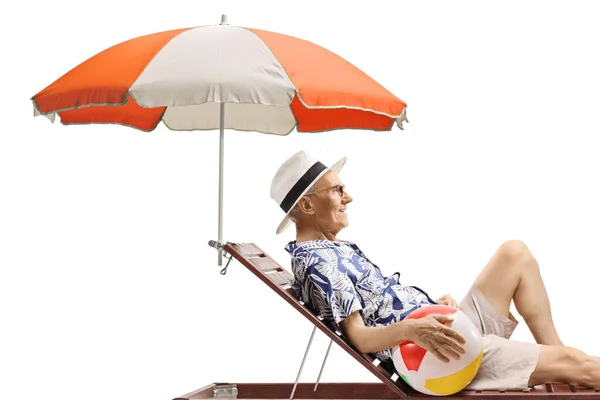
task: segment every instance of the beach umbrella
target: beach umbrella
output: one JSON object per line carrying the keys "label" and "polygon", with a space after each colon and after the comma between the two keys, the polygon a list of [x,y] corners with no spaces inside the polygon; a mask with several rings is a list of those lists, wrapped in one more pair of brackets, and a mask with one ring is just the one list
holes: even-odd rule
{"label": "beach umbrella", "polygon": [[[222,243],[224,142],[224,129],[286,135],[295,129],[299,132],[318,132],[342,129],[391,130],[395,124],[401,129],[406,117],[406,104],[365,73],[338,55],[314,43],[291,36],[263,30],[229,25],[224,15],[221,24],[186,28],[160,32],[131,39],[106,49],[78,65],[32,97],[35,115],[43,115],[54,121],[57,114],[63,124],[120,124],[146,131],[153,131],[161,122],[170,130],[189,131],[220,130],[219,171],[218,243]],[[219,251],[218,265],[222,265],[222,255]]]}

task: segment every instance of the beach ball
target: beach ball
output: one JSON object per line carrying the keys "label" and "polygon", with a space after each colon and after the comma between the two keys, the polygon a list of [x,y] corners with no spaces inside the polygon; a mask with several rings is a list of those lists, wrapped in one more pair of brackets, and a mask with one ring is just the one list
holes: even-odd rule
{"label": "beach ball", "polygon": [[404,342],[392,349],[392,359],[397,374],[410,386],[421,393],[441,396],[454,394],[465,388],[475,377],[480,365],[483,353],[483,343],[481,334],[469,317],[459,309],[443,305],[433,305],[422,307],[410,313],[405,319],[416,319],[426,317],[435,314],[439,314],[453,317],[455,320],[446,324],[458,332],[467,342],[463,345],[466,351],[459,360],[450,359],[447,363],[440,360],[433,354],[427,351],[410,341]]}

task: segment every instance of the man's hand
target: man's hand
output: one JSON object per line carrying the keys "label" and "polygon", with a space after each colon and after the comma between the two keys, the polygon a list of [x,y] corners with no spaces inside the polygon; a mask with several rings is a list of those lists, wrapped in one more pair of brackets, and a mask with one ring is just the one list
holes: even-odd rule
{"label": "man's hand", "polygon": [[409,320],[404,320],[404,322],[410,322],[409,338],[414,343],[424,349],[431,352],[439,359],[444,362],[448,362],[452,359],[459,360],[466,351],[463,345],[467,342],[459,333],[444,324],[453,321],[451,317],[440,315],[432,315],[424,318]]}
{"label": "man's hand", "polygon": [[453,307],[458,309],[459,307],[457,302],[448,294],[444,294],[443,296],[436,300],[436,303],[439,304],[448,306]]}

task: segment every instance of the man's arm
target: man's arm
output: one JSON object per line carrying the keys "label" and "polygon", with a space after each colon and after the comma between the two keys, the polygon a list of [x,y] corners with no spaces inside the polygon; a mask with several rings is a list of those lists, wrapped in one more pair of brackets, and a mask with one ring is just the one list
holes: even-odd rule
{"label": "man's arm", "polygon": [[305,287],[306,293],[314,307],[325,315],[339,324],[345,336],[356,349],[364,353],[374,353],[392,348],[406,341],[411,341],[426,350],[431,351],[442,361],[449,361],[449,358],[457,359],[466,351],[461,343],[465,343],[464,339],[455,331],[443,324],[453,321],[451,317],[438,315],[412,320],[399,321],[386,326],[370,327],[365,326],[360,313],[361,303],[353,283],[346,273],[341,273],[336,262],[331,261],[327,253],[321,261],[307,268],[305,272]]}
{"label": "man's arm", "polygon": [[386,326],[370,327],[365,326],[359,311],[355,311],[347,318],[339,324],[344,334],[350,342],[359,352],[366,353],[373,353],[389,349],[405,341],[411,340],[410,327],[410,321],[402,321],[390,324]]}
{"label": "man's arm", "polygon": [[355,311],[347,318],[340,322],[340,326],[344,334],[355,348],[361,353],[374,353],[392,348],[406,341],[411,341],[422,348],[433,353],[437,358],[444,362],[448,362],[452,359],[458,360],[466,351],[463,345],[467,342],[462,336],[445,324],[453,321],[452,317],[440,315],[434,315],[419,319],[399,321],[385,326],[371,327],[365,326],[359,311]]}

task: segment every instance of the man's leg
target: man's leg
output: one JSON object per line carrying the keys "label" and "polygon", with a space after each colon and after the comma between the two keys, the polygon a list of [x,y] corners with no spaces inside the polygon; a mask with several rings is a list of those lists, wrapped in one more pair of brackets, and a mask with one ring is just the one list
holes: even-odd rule
{"label": "man's leg", "polygon": [[[596,389],[600,389],[600,358],[592,357],[577,349],[567,346],[559,346],[543,345],[512,340],[492,334],[483,335],[484,347],[483,359],[475,379],[468,385],[467,390],[521,390],[546,383],[559,382],[564,382]],[[480,303],[486,314],[489,310],[490,304]],[[487,313],[483,319],[487,322]]]}
{"label": "man's leg", "polygon": [[568,346],[551,346],[543,345],[541,349],[537,365],[529,380],[529,385],[533,386],[550,382],[563,382],[597,389],[600,388],[600,358],[590,356],[579,350]]}
{"label": "man's leg", "polygon": [[514,320],[514,318],[510,313],[510,306],[513,299],[519,313],[524,319],[538,344],[559,346],[563,345],[555,328],[551,313],[551,309],[548,297],[537,262],[527,247],[521,241],[509,241],[502,244],[475,280],[475,284],[489,302],[502,314]]}

